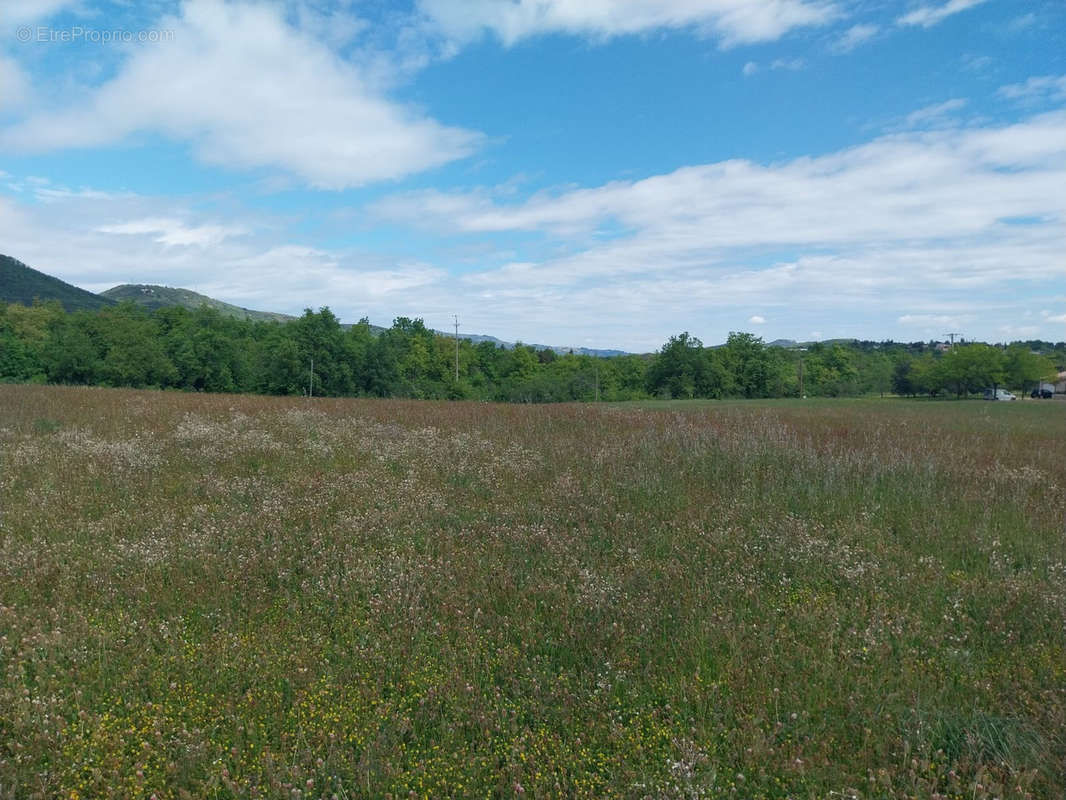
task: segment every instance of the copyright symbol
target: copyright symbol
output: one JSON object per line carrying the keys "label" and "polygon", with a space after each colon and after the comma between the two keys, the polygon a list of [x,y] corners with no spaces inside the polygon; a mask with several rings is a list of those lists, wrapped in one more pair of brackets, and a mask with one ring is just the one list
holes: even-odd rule
{"label": "copyright symbol", "polygon": [[18,42],[29,42],[32,37],[32,29],[28,26],[22,26],[17,29],[16,35]]}

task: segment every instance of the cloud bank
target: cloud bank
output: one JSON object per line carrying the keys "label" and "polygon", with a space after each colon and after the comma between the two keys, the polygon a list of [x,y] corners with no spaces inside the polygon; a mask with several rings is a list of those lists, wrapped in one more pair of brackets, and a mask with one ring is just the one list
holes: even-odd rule
{"label": "cloud bank", "polygon": [[479,133],[441,124],[417,111],[389,101],[373,77],[336,55],[322,41],[286,22],[279,8],[269,5],[190,0],[180,16],[161,20],[157,27],[174,32],[173,40],[134,47],[114,78],[53,110],[38,110],[0,132],[0,146],[20,153],[96,147],[122,142],[140,133],[154,133],[189,144],[204,162],[228,167],[281,169],[320,189],[341,189],[410,175],[470,155],[483,140]]}
{"label": "cloud bank", "polygon": [[773,41],[798,28],[826,25],[841,14],[835,4],[826,0],[677,0],[668,3],[654,0],[519,0],[420,0],[418,7],[427,20],[446,35],[462,42],[470,41],[489,31],[507,46],[534,36],[556,33],[586,36],[599,39],[671,29],[694,29],[707,36],[718,38],[724,46]]}
{"label": "cloud bank", "polygon": [[931,28],[951,16],[974,7],[987,0],[948,0],[950,1],[940,6],[927,5],[919,7],[898,18],[897,23],[904,26],[919,26],[925,28]]}

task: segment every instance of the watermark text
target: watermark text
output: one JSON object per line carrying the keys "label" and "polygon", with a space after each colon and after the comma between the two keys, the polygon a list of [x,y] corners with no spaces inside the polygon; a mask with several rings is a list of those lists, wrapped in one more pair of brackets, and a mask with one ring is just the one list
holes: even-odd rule
{"label": "watermark text", "polygon": [[16,32],[17,41],[24,43],[45,43],[74,44],[79,43],[106,44],[162,43],[174,41],[175,34],[174,30],[149,29],[145,30],[105,29],[87,28],[80,26],[74,26],[67,28],[59,28],[44,26],[21,26]]}

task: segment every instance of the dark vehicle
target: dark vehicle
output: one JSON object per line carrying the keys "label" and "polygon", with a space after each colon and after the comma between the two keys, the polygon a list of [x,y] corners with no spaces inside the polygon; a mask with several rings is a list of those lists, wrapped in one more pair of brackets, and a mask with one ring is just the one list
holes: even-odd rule
{"label": "dark vehicle", "polygon": [[1040,389],[1034,389],[1031,393],[1031,398],[1038,399],[1053,399],[1053,391],[1045,388]]}

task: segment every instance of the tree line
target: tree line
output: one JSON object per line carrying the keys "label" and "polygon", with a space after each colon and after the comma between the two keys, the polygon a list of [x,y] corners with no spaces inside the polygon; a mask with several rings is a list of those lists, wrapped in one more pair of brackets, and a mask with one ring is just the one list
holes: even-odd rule
{"label": "tree line", "polygon": [[615,401],[649,398],[752,398],[881,394],[965,396],[993,385],[1025,390],[1066,364],[1066,343],[1024,342],[1005,347],[968,343],[942,353],[932,343],[856,342],[816,343],[803,348],[776,347],[749,333],[732,333],[723,346],[707,347],[686,332],[670,338],[656,354],[602,358],[517,345],[511,348],[459,339],[457,378],[455,340],[427,328],[421,319],[397,318],[391,327],[376,334],[366,319],[345,327],[327,307],[286,323],[233,319],[205,306],[193,311],[178,307],[147,311],[131,302],[95,311],[65,312],[58,303],[29,305],[0,304],[0,380],[282,395],[365,396],[522,402]]}

